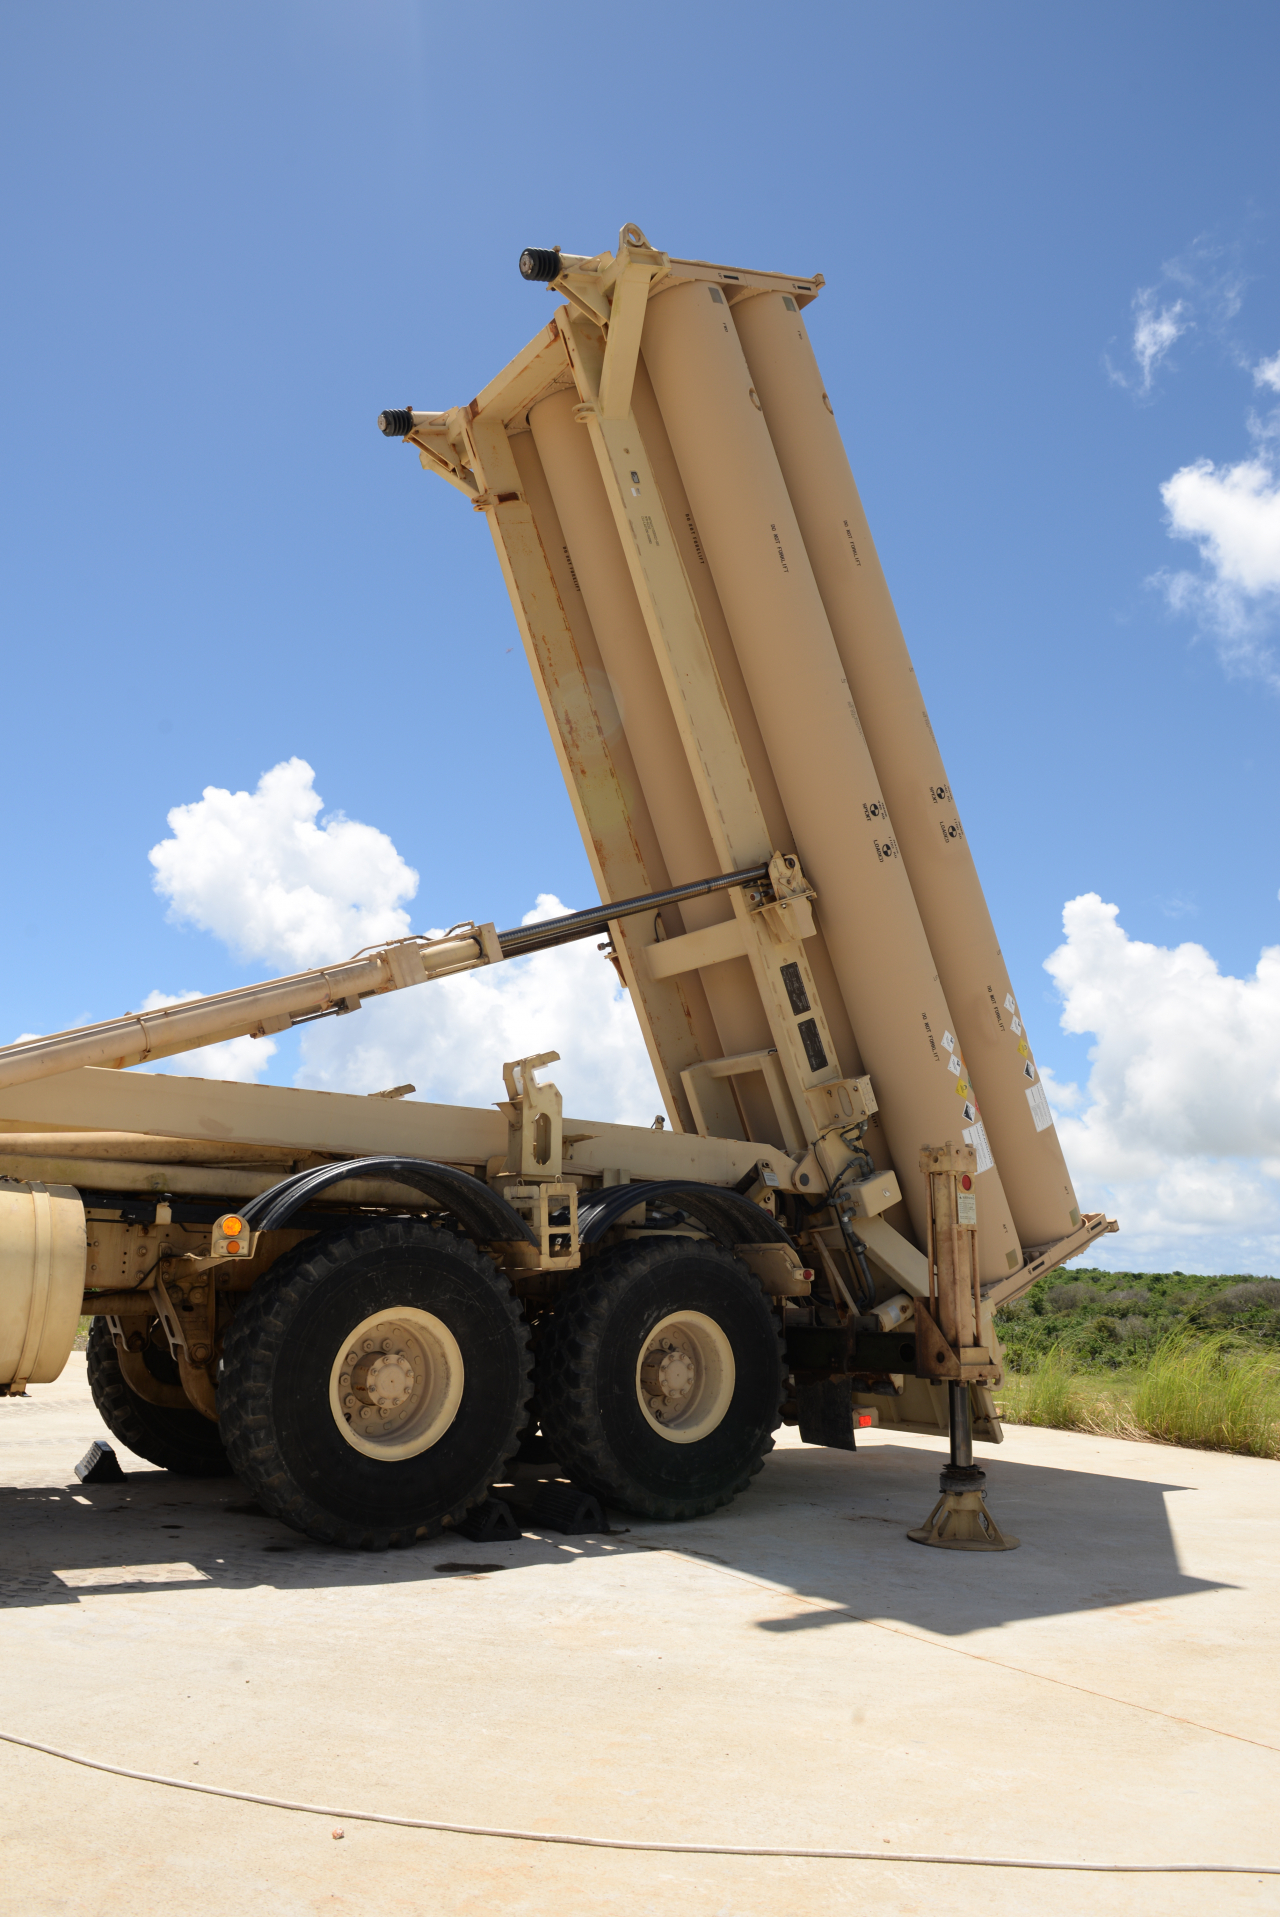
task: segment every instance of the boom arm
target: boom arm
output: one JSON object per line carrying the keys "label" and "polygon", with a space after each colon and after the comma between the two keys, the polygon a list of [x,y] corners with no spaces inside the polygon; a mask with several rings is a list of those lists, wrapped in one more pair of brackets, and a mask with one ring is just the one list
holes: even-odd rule
{"label": "boom arm", "polygon": [[500,932],[491,925],[461,924],[439,939],[408,938],[362,953],[346,962],[0,1048],[0,1089],[90,1066],[124,1068],[241,1036],[263,1037],[318,1018],[358,1011],[364,999],[481,966],[551,948],[607,930],[611,922],[737,886],[765,883],[770,868],[762,865]]}

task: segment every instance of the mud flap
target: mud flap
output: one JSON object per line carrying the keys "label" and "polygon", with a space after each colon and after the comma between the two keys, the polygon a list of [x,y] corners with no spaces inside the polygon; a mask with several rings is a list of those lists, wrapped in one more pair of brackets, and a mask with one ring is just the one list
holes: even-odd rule
{"label": "mud flap", "polygon": [[852,1380],[845,1379],[796,1386],[795,1393],[798,1411],[799,1434],[803,1443],[852,1451],[856,1449]]}

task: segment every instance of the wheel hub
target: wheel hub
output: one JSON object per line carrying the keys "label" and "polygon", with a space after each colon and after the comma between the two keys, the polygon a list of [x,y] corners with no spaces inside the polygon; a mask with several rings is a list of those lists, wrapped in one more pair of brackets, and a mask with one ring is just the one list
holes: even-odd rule
{"label": "wheel hub", "polygon": [[733,1394],[735,1375],[733,1352],[727,1336],[715,1320],[702,1312],[684,1311],[670,1315],[651,1330],[637,1363],[636,1386],[641,1410],[651,1427],[673,1443],[690,1443],[706,1436],[721,1423]]}
{"label": "wheel hub", "polygon": [[655,1417],[664,1418],[684,1409],[698,1382],[698,1366],[696,1356],[668,1337],[654,1343],[645,1354],[641,1372],[641,1382]]}
{"label": "wheel hub", "polygon": [[456,1414],[462,1393],[463,1367],[460,1349],[447,1326],[431,1314],[409,1307],[401,1307],[356,1326],[335,1359],[331,1376],[330,1401],[336,1423],[346,1441],[369,1456],[388,1461],[416,1455],[442,1438]]}
{"label": "wheel hub", "polygon": [[382,1340],[382,1349],[370,1356],[366,1353],[373,1340],[363,1341],[367,1351],[348,1350],[346,1361],[351,1369],[340,1374],[340,1385],[345,1395],[349,1391],[360,1406],[373,1406],[379,1413],[396,1411],[408,1404],[414,1396],[418,1380],[408,1348],[397,1349],[395,1340],[388,1336]]}

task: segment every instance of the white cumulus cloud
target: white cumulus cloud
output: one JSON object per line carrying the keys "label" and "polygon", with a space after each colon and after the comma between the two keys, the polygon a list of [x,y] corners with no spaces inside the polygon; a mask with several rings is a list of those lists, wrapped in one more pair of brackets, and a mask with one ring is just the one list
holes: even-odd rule
{"label": "white cumulus cloud", "polygon": [[1090,892],[1064,907],[1065,941],[1045,963],[1063,998],[1062,1025],[1068,1032],[1093,1035],[1088,1089],[1045,1082],[1084,1208],[1110,1210],[1121,1219],[1122,1235],[1100,1247],[1109,1262],[1122,1267],[1280,1271],[1280,946],[1265,949],[1251,978],[1225,976],[1203,945],[1164,947],[1131,938],[1120,925],[1118,908]]}
{"label": "white cumulus cloud", "polygon": [[[591,938],[546,952],[433,982],[366,1003],[360,1014],[317,1022],[304,1030],[299,1084],[327,1090],[369,1093],[412,1081],[418,1097],[434,1102],[491,1106],[504,1097],[502,1065],[506,1061],[554,1049],[562,1059],[542,1075],[561,1089],[566,1111],[577,1117],[647,1125],[664,1109],[628,993],[620,987],[615,970]],[[570,910],[552,895],[542,894],[522,922],[531,923]]]}
{"label": "white cumulus cloud", "polygon": [[298,969],[343,958],[366,945],[406,936],[411,926],[402,902],[414,897],[419,880],[385,833],[334,812],[316,824],[323,807],[311,766],[296,756],[263,774],[253,794],[208,786],[199,801],[175,807],[167,816],[172,835],[151,850],[155,889],[169,901],[171,917],[212,933],[243,958],[260,958]]}
{"label": "white cumulus cloud", "polygon": [[1280,394],[1280,350],[1271,358],[1260,362],[1253,370],[1255,384],[1267,387]]}
{"label": "white cumulus cloud", "polygon": [[1204,458],[1180,469],[1160,487],[1171,537],[1195,542],[1201,555],[1201,572],[1163,573],[1157,579],[1174,610],[1199,615],[1212,632],[1227,669],[1255,674],[1280,689],[1280,677],[1264,637],[1280,601],[1280,475],[1262,454],[1235,464],[1219,466]]}
{"label": "white cumulus cloud", "polygon": [[[368,1001],[359,1012],[304,1027],[298,1085],[367,1094],[412,1081],[419,1097],[435,1102],[491,1105],[503,1097],[502,1063],[546,1050],[560,1051],[563,1061],[548,1072],[574,1115],[649,1125],[663,1106],[634,1013],[611,965],[590,940]],[[347,956],[361,946],[404,936],[411,927],[401,901],[413,897],[418,881],[385,833],[336,813],[316,822],[322,808],[311,766],[296,757],[265,772],[253,794],[208,787],[200,800],[168,813],[172,836],[151,852],[156,888],[170,903],[170,916],[210,932],[241,955],[284,967],[303,967]],[[258,1079],[276,1048],[271,1041],[240,1038],[175,1058],[160,1069],[225,1078]],[[525,923],[569,910],[551,894],[540,894]],[[154,992],[144,1009],[180,1000]]]}
{"label": "white cumulus cloud", "polygon": [[1205,458],[1181,469],[1160,487],[1174,537],[1196,540],[1218,583],[1227,591],[1252,600],[1280,591],[1280,481],[1263,459],[1257,458],[1220,468]]}

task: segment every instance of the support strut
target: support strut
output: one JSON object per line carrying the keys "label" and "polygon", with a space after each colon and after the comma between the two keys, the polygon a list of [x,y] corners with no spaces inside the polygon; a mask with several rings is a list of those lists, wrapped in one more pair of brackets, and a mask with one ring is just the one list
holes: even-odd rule
{"label": "support strut", "polygon": [[1002,1534],[985,1503],[985,1473],[974,1464],[970,1383],[994,1379],[1000,1372],[982,1342],[977,1255],[976,1153],[972,1145],[923,1148],[920,1167],[928,1179],[929,1202],[928,1253],[930,1284],[927,1318],[922,1304],[917,1306],[918,1317],[935,1326],[939,1336],[932,1341],[948,1373],[950,1457],[940,1476],[940,1497],[923,1526],[907,1534],[912,1541],[957,1550],[1006,1550],[1016,1548],[1019,1540]]}
{"label": "support strut", "polygon": [[940,1475],[940,1497],[922,1527],[907,1533],[912,1541],[956,1550],[999,1551],[1017,1548],[1020,1540],[1002,1533],[985,1504],[986,1473],[974,1464],[970,1394],[967,1382],[948,1381],[950,1408],[950,1458]]}

